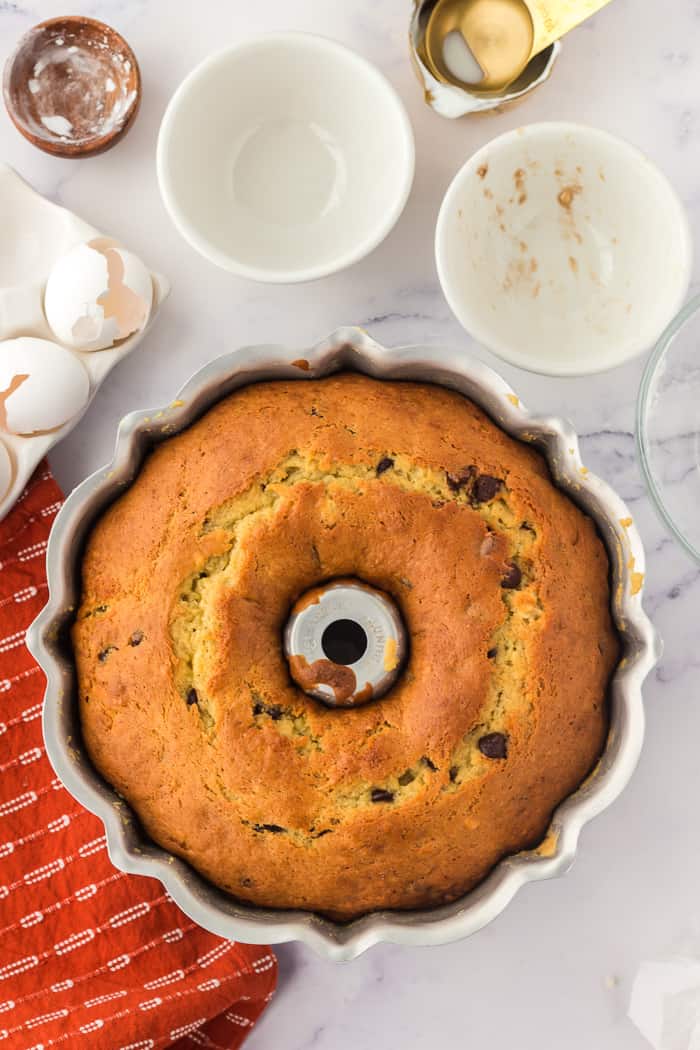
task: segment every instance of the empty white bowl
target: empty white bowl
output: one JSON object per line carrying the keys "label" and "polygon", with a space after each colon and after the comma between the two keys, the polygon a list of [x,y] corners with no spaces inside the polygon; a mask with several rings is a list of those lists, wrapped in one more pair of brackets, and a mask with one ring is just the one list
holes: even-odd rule
{"label": "empty white bowl", "polygon": [[157,160],[161,194],[172,219],[186,240],[213,263],[240,275],[264,282],[296,282],[319,278],[348,266],[372,251],[391,230],[404,208],[414,177],[414,145],[411,125],[400,99],[385,77],[361,56],[330,39],[299,33],[276,33],[238,44],[205,60],[181,84],[168,106],[159,134]]}
{"label": "empty white bowl", "polygon": [[622,363],[649,348],[680,307],[689,285],[692,257],[690,233],[682,205],[666,177],[636,148],[602,131],[566,122],[529,125],[498,137],[473,155],[453,180],[442,203],[436,231],[436,262],[443,291],[458,320],[479,341],[511,364],[550,375],[578,375],[602,371]]}

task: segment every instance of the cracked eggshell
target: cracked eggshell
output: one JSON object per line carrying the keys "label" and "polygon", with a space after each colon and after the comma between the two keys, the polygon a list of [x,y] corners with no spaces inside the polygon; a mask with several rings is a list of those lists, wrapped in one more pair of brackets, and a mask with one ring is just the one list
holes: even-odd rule
{"label": "cracked eggshell", "polygon": [[12,463],[9,452],[5,445],[0,440],[0,501],[5,497],[11,486],[13,475]]}
{"label": "cracked eggshell", "polygon": [[22,337],[0,343],[0,427],[13,434],[27,436],[56,429],[71,419],[84,408],[89,398],[90,386],[88,375],[80,360],[68,350],[51,341],[29,337]]}
{"label": "cracked eggshell", "polygon": [[97,238],[77,246],[57,261],[51,271],[45,289],[44,308],[49,326],[58,340],[70,347],[83,351],[94,351],[109,348],[116,342],[142,330],[147,324],[153,304],[153,285],[151,274],[138,257],[122,248],[110,238]]}

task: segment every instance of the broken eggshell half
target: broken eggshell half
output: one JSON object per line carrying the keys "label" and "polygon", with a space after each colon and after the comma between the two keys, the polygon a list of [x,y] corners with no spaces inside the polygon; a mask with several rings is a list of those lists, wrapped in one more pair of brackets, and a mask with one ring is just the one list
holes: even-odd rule
{"label": "broken eggshell half", "polygon": [[95,238],[76,246],[56,261],[49,275],[44,296],[44,309],[49,326],[58,340],[68,346],[83,351],[103,350],[145,328],[149,318],[153,300],[153,285],[151,274],[139,258],[109,238]]}
{"label": "broken eggshell half", "polygon": [[[22,337],[0,343],[0,430],[20,436],[28,436],[54,430],[70,420],[86,406],[90,393],[90,385],[87,373],[79,359],[67,349],[49,340],[30,337]],[[2,489],[2,479],[0,475],[0,494]]]}

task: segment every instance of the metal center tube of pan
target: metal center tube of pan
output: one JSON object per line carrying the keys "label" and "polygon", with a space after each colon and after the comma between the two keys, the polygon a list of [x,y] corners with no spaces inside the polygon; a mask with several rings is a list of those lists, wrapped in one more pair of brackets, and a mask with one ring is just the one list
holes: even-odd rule
{"label": "metal center tube of pan", "polygon": [[285,629],[284,646],[292,677],[306,693],[331,707],[353,707],[379,698],[389,690],[399,676],[407,654],[407,636],[401,616],[393,600],[383,592],[355,579],[338,579],[308,591],[295,603]]}

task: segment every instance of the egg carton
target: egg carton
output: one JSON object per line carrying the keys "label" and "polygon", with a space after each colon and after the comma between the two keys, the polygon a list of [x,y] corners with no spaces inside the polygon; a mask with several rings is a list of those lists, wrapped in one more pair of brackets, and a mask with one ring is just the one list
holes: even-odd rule
{"label": "egg carton", "polygon": [[[0,382],[0,521],[6,515],[21,493],[37,465],[53,446],[68,434],[83,416],[96,392],[113,367],[139,344],[152,324],[169,292],[169,283],[161,274],[151,273],[153,296],[149,317],[143,328],[107,349],[95,350],[78,350],[61,341],[49,326],[44,311],[44,293],[48,276],[59,259],[80,244],[104,238],[104,234],[71,212],[42,197],[26,183],[8,165],[0,164],[0,346],[0,372],[4,341],[27,336],[51,341],[74,356],[87,374],[89,387],[83,402],[71,418],[55,429],[22,436],[9,432],[6,426],[5,405],[8,396],[6,384]],[[9,486],[2,486],[3,460],[6,467],[8,458],[10,466]]]}

